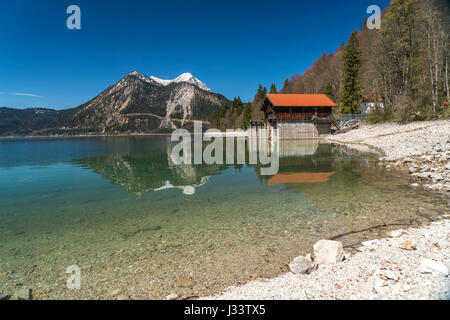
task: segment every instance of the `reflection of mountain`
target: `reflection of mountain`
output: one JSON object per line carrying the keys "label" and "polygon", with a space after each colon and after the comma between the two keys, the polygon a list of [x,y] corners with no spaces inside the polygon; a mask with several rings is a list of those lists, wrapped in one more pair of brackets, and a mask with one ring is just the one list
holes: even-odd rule
{"label": "reflection of mountain", "polygon": [[173,185],[169,182],[171,181],[166,181],[165,185],[159,188],[154,190],[155,191],[160,191],[162,190],[176,188],[182,190],[183,194],[187,195],[191,195],[195,194],[196,190],[196,188],[206,184],[209,182],[210,177],[209,176],[207,177],[202,177],[200,183],[198,184],[186,186],[179,186]]}
{"label": "reflection of mountain", "polygon": [[161,152],[153,153],[138,153],[107,155],[93,158],[87,158],[76,161],[86,166],[114,184],[121,185],[124,190],[131,193],[140,194],[147,191],[158,191],[170,188],[178,188],[182,190],[184,194],[191,195],[195,193],[195,188],[208,183],[210,177],[223,169],[223,166],[182,165],[176,166],[170,166],[168,163],[168,154],[161,149]]}

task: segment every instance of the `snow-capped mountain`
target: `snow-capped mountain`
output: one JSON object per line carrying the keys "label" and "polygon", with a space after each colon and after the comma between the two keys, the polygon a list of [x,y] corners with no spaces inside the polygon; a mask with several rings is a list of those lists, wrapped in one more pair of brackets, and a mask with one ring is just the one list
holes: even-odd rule
{"label": "snow-capped mountain", "polygon": [[182,127],[193,127],[193,120],[201,120],[207,122],[211,116],[226,99],[222,95],[211,92],[203,83],[190,74],[186,73],[172,80],[162,80],[155,77],[148,77],[136,71],[133,71],[89,102],[77,108],[72,117],[71,127],[82,127],[86,130],[98,130],[102,133],[125,132],[149,132],[170,130]]}
{"label": "snow-capped mountain", "polygon": [[29,121],[18,125],[18,113],[13,109],[5,109],[4,113],[11,116],[3,118],[5,130],[0,127],[0,134],[19,134],[23,132],[30,135],[67,134],[106,134],[166,132],[178,128],[192,128],[195,120],[203,121],[206,127],[210,118],[227,99],[222,95],[214,93],[204,84],[189,73],[185,73],[172,80],[164,80],[154,77],[148,77],[136,71],[133,71],[88,102],[78,107],[59,111],[52,110],[52,114],[46,115],[46,119],[52,117],[47,121],[41,121],[43,115],[35,113],[34,109],[29,112],[33,121]]}
{"label": "snow-capped mountain", "polygon": [[167,86],[173,83],[183,83],[183,82],[192,84],[206,91],[211,92],[211,90],[203,83],[198,79],[194,77],[191,73],[184,73],[180,75],[174,79],[170,80],[161,79],[157,77],[153,76],[148,77],[136,71],[131,72],[127,75],[136,77],[143,81],[150,83],[154,83],[159,84],[163,86]]}
{"label": "snow-capped mountain", "polygon": [[171,80],[166,80],[158,78],[154,76],[148,77],[152,80],[165,86],[169,85],[172,83],[180,83],[184,82],[192,84],[206,91],[212,92],[211,91],[206,85],[196,78],[190,73],[184,73],[182,74],[176,78]]}

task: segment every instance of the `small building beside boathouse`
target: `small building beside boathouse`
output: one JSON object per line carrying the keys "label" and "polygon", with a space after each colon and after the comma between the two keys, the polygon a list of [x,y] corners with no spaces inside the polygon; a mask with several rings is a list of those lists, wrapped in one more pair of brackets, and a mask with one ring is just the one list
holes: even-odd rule
{"label": "small building beside boathouse", "polygon": [[323,94],[267,94],[261,109],[264,113],[264,117],[263,124],[265,128],[270,130],[277,129],[279,139],[284,140],[298,140],[319,139],[321,135],[331,134],[331,124],[334,120],[332,114],[333,108],[338,106],[329,98]]}

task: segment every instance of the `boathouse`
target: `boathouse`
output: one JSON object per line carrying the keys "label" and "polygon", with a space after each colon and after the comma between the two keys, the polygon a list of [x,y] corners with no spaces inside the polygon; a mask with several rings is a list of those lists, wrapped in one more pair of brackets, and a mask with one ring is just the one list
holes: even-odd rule
{"label": "boathouse", "polygon": [[284,140],[318,139],[321,135],[330,134],[333,120],[332,114],[333,108],[337,106],[333,101],[323,94],[267,94],[261,110],[265,113],[263,123],[264,127],[270,130],[277,129],[279,139]]}

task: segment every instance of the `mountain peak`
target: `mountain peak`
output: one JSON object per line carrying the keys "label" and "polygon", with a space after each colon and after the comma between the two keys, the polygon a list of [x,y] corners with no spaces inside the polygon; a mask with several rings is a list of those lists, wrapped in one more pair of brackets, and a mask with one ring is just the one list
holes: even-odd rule
{"label": "mountain peak", "polygon": [[190,80],[194,78],[195,80],[195,77],[190,73],[184,73],[178,76],[178,77],[174,79],[174,81],[176,80],[180,81],[185,80]]}
{"label": "mountain peak", "polygon": [[184,82],[192,84],[206,91],[211,92],[211,90],[203,83],[198,79],[194,77],[191,73],[183,73],[174,79],[170,80],[161,79],[153,76],[152,76],[148,78],[164,86],[166,86],[172,83],[182,83]]}
{"label": "mountain peak", "polygon": [[153,83],[153,80],[150,78],[142,74],[135,70],[127,74],[127,77],[135,77],[141,80],[146,82]]}
{"label": "mountain peak", "polygon": [[143,81],[150,83],[156,83],[164,86],[168,86],[172,83],[189,83],[198,87],[206,91],[211,92],[211,90],[203,83],[198,79],[194,77],[191,73],[183,73],[174,79],[170,80],[161,79],[154,76],[148,77],[141,73],[135,70],[127,74],[127,77],[135,77]]}

